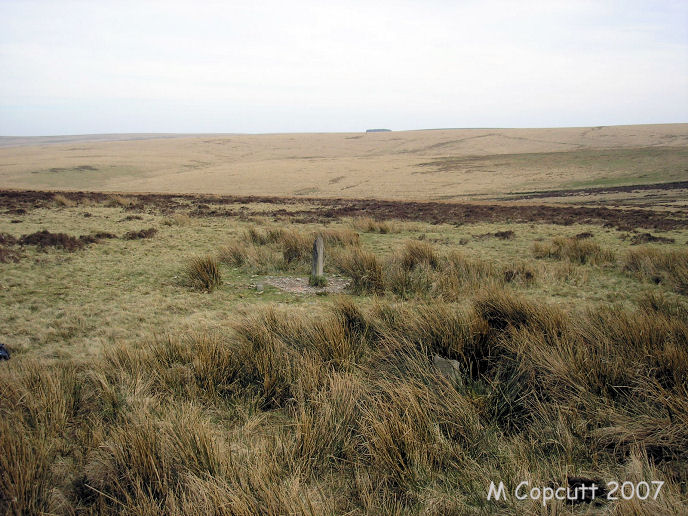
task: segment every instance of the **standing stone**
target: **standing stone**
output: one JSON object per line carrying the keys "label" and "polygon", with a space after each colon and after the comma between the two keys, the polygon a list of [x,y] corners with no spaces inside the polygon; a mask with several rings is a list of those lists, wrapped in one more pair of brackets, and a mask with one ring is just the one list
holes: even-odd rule
{"label": "standing stone", "polygon": [[314,242],[313,247],[312,268],[312,272],[311,274],[312,278],[315,278],[323,276],[324,250],[324,244],[323,240],[322,235],[318,234],[318,235]]}

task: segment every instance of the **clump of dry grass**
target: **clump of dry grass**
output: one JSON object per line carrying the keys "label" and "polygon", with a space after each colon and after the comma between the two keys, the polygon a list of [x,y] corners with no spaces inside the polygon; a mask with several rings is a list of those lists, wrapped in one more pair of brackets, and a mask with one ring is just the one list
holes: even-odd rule
{"label": "clump of dry grass", "polygon": [[408,263],[400,262],[394,260],[385,264],[383,280],[385,289],[404,299],[427,296],[432,292],[437,278],[432,268],[425,263],[420,262],[409,269]]}
{"label": "clump of dry grass", "polygon": [[336,267],[344,274],[352,279],[352,290],[357,293],[364,294],[362,293],[379,294],[384,292],[385,286],[383,276],[383,269],[382,265],[375,254],[357,248],[353,248],[345,252],[336,255]]}
{"label": "clump of dry grass", "polygon": [[104,239],[113,239],[118,237],[114,234],[109,232],[102,231],[98,231],[88,235],[83,235],[78,238],[85,244],[90,244],[97,243]]}
{"label": "clump of dry grass", "polygon": [[143,229],[136,231],[130,231],[124,234],[123,238],[127,240],[146,239],[152,238],[156,234],[158,230],[152,227],[151,228]]}
{"label": "clump of dry grass", "polygon": [[407,242],[402,252],[401,261],[402,267],[407,270],[412,270],[418,266],[421,265],[435,269],[438,267],[439,261],[434,249],[429,242],[415,240]]}
{"label": "clump of dry grass", "polygon": [[679,293],[688,295],[688,250],[663,250],[652,247],[642,247],[629,250],[623,258],[623,270],[643,281],[648,281],[658,284],[666,284]]}
{"label": "clump of dry grass", "polygon": [[[163,336],[137,344],[111,344],[95,359],[38,362],[20,354],[0,370],[0,508],[4,513],[205,514],[223,510],[230,514],[419,513],[429,508],[437,514],[483,511],[517,514],[541,511],[541,505],[524,501],[484,502],[489,479],[498,478],[513,486],[524,478],[538,485],[565,484],[567,475],[591,473],[602,478],[666,481],[659,500],[641,506],[631,501],[608,502],[605,510],[680,514],[684,506],[685,462],[688,458],[688,322],[666,309],[671,298],[655,296],[637,311],[606,307],[568,314],[557,308],[495,287],[462,304],[376,301],[367,309],[348,297],[335,298],[333,305],[313,309],[265,307],[234,319],[232,330]],[[457,360],[457,378],[447,379],[432,365],[434,355]],[[547,511],[565,510],[565,505],[549,504]]]}
{"label": "clump of dry grass", "polygon": [[73,207],[77,205],[76,201],[73,200],[62,194],[53,194],[53,200],[57,206],[66,207]]}
{"label": "clump of dry grass", "polygon": [[236,268],[242,267],[256,273],[264,273],[282,270],[286,267],[282,254],[270,248],[263,246],[257,246],[253,244],[248,244],[244,242],[231,242],[224,246],[220,247],[217,258],[220,262]]}
{"label": "clump of dry grass", "polygon": [[512,230],[506,230],[502,231],[491,232],[477,235],[473,236],[480,239],[485,238],[496,238],[504,240],[513,240],[515,237],[515,232]]}
{"label": "clump of dry grass", "polygon": [[243,239],[248,241],[256,245],[262,245],[275,244],[290,245],[295,240],[301,240],[304,245],[308,240],[312,245],[312,241],[316,238],[318,234],[322,235],[325,244],[332,246],[355,246],[359,245],[359,235],[354,231],[346,229],[325,229],[319,232],[305,233],[294,230],[279,228],[269,228],[265,231],[258,230],[254,227],[251,227],[245,231]]}
{"label": "clump of dry grass", "polygon": [[106,205],[112,207],[120,207],[125,208],[130,206],[134,204],[134,199],[125,196],[113,194],[113,195],[108,196],[106,201]]}
{"label": "clump of dry grass", "polygon": [[563,261],[545,269],[545,276],[543,279],[543,283],[556,282],[567,283],[580,286],[585,284],[589,281],[590,274],[587,268],[583,268],[569,261]]}
{"label": "clump of dry grass", "polygon": [[509,283],[518,283],[522,285],[529,285],[533,284],[536,278],[537,274],[536,268],[531,264],[524,262],[518,262],[510,266],[504,267],[503,272],[504,282]]}
{"label": "clump of dry grass", "polygon": [[645,291],[638,299],[637,303],[640,308],[650,313],[658,313],[668,317],[678,317],[685,320],[688,316],[688,307],[686,303],[676,298],[670,298],[666,293],[653,291]]}
{"label": "clump of dry grass", "polygon": [[[322,236],[326,245],[326,256],[338,254],[339,250],[359,246],[359,234],[347,229],[326,229],[319,232],[302,232],[291,229],[277,228],[269,228],[262,230],[251,227],[244,232],[243,239],[244,243],[233,243],[220,251],[221,260],[235,266],[246,266],[255,271],[268,271],[301,269],[305,270],[310,263],[313,243],[318,234]],[[281,260],[275,260],[275,253],[281,254]]]}
{"label": "clump of dry grass", "polygon": [[13,245],[17,244],[18,240],[17,238],[10,234],[6,233],[0,233],[0,245],[12,246]]}
{"label": "clump of dry grass", "polygon": [[454,299],[468,288],[475,289],[481,286],[490,285],[501,281],[500,269],[492,262],[469,257],[458,251],[451,251],[444,256],[441,261],[440,272],[438,282],[439,289],[444,295]]}
{"label": "clump of dry grass", "polygon": [[21,258],[21,254],[18,252],[8,247],[0,246],[0,263],[18,263]]}
{"label": "clump of dry grass", "polygon": [[322,275],[318,276],[309,275],[309,285],[315,287],[319,287],[321,288],[327,286],[328,282],[326,277]]}
{"label": "clump of dry grass", "polygon": [[427,357],[431,357],[436,354],[460,361],[466,372],[471,371],[475,358],[473,349],[483,343],[489,327],[473,308],[459,307],[440,302],[431,301],[427,303],[382,304],[378,303],[372,307],[373,321],[369,331],[379,339],[398,351],[412,349]]}
{"label": "clump of dry grass", "polygon": [[254,227],[250,227],[249,229],[245,231],[243,239],[251,243],[258,245],[266,245],[270,241],[274,241],[269,235],[264,232],[259,230]]}
{"label": "clump of dry grass", "polygon": [[486,291],[477,297],[474,302],[475,309],[480,317],[494,330],[501,331],[511,328],[519,329],[524,327],[537,329],[556,334],[566,323],[563,313],[558,309],[533,302],[502,289],[494,288]]}
{"label": "clump of dry grass", "polygon": [[399,261],[393,259],[385,265],[385,288],[403,298],[422,297],[438,297],[447,301],[456,301],[462,299],[467,293],[475,290],[499,286],[506,284],[525,286],[531,285],[537,280],[538,270],[530,264],[521,262],[505,266],[477,258],[469,257],[459,251],[451,251],[447,253],[438,254],[430,244],[421,241],[418,246],[415,242],[411,245],[406,247]]}
{"label": "clump of dry grass", "polygon": [[191,218],[188,214],[182,213],[175,213],[168,217],[163,220],[163,224],[169,226],[188,226],[191,222]]}
{"label": "clump of dry grass", "polygon": [[[347,229],[327,229],[320,232],[326,245],[333,246],[354,247],[360,245],[360,237],[358,232]],[[315,238],[318,235],[314,235]]]}
{"label": "clump of dry grass", "polygon": [[200,290],[205,290],[209,292],[222,285],[222,277],[217,260],[213,256],[194,257],[189,261],[184,270],[186,278],[191,286]]}
{"label": "clump of dry grass", "polygon": [[671,243],[675,243],[675,239],[671,238],[653,235],[648,232],[635,234],[631,239],[631,245],[636,245],[648,243],[665,243],[669,244]]}
{"label": "clump of dry grass", "polygon": [[532,247],[534,258],[549,258],[559,260],[567,260],[573,263],[599,265],[612,262],[616,259],[614,253],[610,250],[602,248],[597,242],[587,239],[557,237],[548,243],[535,242]]}
{"label": "clump of dry grass", "polygon": [[372,217],[357,217],[351,220],[351,224],[353,228],[359,231],[370,233],[377,233],[384,234],[397,232],[397,226],[390,221],[373,219]]}
{"label": "clump of dry grass", "polygon": [[239,242],[233,242],[219,248],[218,259],[219,261],[233,267],[241,267],[247,262],[249,251],[248,247],[246,244]]}
{"label": "clump of dry grass", "polygon": [[273,228],[266,231],[262,231],[251,226],[244,234],[243,239],[255,247],[273,244],[277,245],[280,249],[282,254],[284,266],[287,267],[293,266],[301,262],[305,263],[310,251],[310,246],[312,243],[307,235],[291,229]]}
{"label": "clump of dry grass", "polygon": [[[415,240],[407,241],[400,256],[383,259],[361,249],[358,235],[355,231],[330,229],[321,233],[328,244],[326,248],[329,262],[341,273],[352,278],[352,291],[359,294],[369,293],[382,294],[387,291],[405,299],[433,296],[452,301],[460,299],[473,289],[509,284],[520,286],[530,286],[536,281],[539,273],[537,268],[524,262],[504,266],[476,258],[471,258],[456,251],[438,252],[430,242]],[[284,229],[263,231],[253,229],[246,232],[243,239],[248,242],[233,243],[219,250],[219,260],[234,267],[243,267],[255,273],[270,271],[302,269],[306,273],[306,267],[310,264],[312,241],[316,234],[306,234]],[[276,260],[276,253],[281,251],[281,260]]]}
{"label": "clump of dry grass", "polygon": [[312,244],[312,242],[309,237],[295,231],[284,231],[280,237],[280,241],[284,262],[287,266],[299,262],[305,262],[309,258]]}
{"label": "clump of dry grass", "polygon": [[46,229],[32,234],[22,236],[18,241],[19,244],[24,245],[34,245],[42,249],[49,247],[54,247],[63,249],[71,252],[77,250],[81,249],[85,246],[85,242],[82,239],[68,235],[64,233],[52,233]]}

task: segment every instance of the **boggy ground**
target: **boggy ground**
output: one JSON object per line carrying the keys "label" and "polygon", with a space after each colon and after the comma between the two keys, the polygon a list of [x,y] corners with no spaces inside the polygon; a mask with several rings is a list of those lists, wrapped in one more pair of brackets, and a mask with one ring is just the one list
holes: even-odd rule
{"label": "boggy ground", "polygon": [[92,192],[59,192],[0,190],[0,203],[6,215],[20,215],[35,208],[52,206],[56,195],[68,204],[115,204],[119,202],[130,211],[169,213],[180,210],[192,216],[247,217],[256,215],[293,218],[302,222],[325,222],[343,217],[366,217],[418,221],[434,223],[466,224],[484,222],[532,222],[567,225],[576,224],[600,224],[625,229],[643,228],[668,229],[688,227],[688,208],[675,208],[669,211],[646,208],[613,208],[581,206],[513,205],[507,203],[476,203],[387,201],[364,199],[335,199],[244,196],[220,196],[165,194],[131,194],[123,195]]}
{"label": "boggy ground", "polygon": [[[625,514],[681,514],[687,503],[688,460],[688,232],[682,212],[642,211],[650,217],[627,218],[625,213],[565,219],[567,210],[535,207],[514,217],[518,207],[459,204],[67,193],[2,192],[0,244],[13,257],[0,265],[0,338],[13,355],[0,366],[0,511],[10,514]],[[665,482],[657,498],[576,503],[485,499],[490,482],[504,481],[509,492],[526,479],[532,486],[567,485],[577,477],[603,481]],[[268,285],[264,278],[307,278],[314,234],[322,232],[326,243],[326,274],[351,281],[344,295],[300,295]],[[447,379],[434,365],[437,356],[458,361],[458,376]],[[554,221],[537,218],[543,213],[558,213]]]}

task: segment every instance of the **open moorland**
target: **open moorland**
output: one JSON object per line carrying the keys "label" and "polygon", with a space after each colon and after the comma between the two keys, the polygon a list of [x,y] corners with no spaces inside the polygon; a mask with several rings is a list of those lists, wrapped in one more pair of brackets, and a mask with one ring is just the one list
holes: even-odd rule
{"label": "open moorland", "polygon": [[[548,130],[475,130],[311,136],[311,146],[292,135],[180,137],[118,141],[20,142],[0,150],[0,340],[12,355],[0,364],[0,514],[381,514],[556,514],[667,515],[685,513],[688,502],[688,288],[687,125]],[[641,496],[563,500],[515,499],[513,490],[520,482],[551,487],[630,482]],[[312,242],[319,233],[325,241],[325,283],[310,280]],[[487,501],[490,483],[503,481],[509,497]]]}
{"label": "open moorland", "polygon": [[[0,184],[5,188],[91,190],[95,191],[195,193],[272,196],[410,200],[524,199],[536,192],[541,198],[551,196],[552,191],[575,191],[576,196],[567,195],[567,202],[591,201],[591,194],[604,203],[645,202],[652,196],[656,204],[686,204],[688,173],[688,124],[651,125],[547,129],[467,129],[364,133],[244,135],[94,135],[36,138],[0,138]],[[636,195],[628,195],[623,186],[662,184]]]}

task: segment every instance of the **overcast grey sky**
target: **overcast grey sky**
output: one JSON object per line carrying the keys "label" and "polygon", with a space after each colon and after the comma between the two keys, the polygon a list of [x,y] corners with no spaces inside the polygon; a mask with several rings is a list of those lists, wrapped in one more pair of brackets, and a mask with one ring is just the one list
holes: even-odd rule
{"label": "overcast grey sky", "polygon": [[40,135],[123,132],[295,132],[358,131],[373,127],[408,129],[448,127],[536,127],[688,122],[688,1],[560,1],[556,0],[472,1],[259,1],[62,1],[0,0],[0,135]]}

